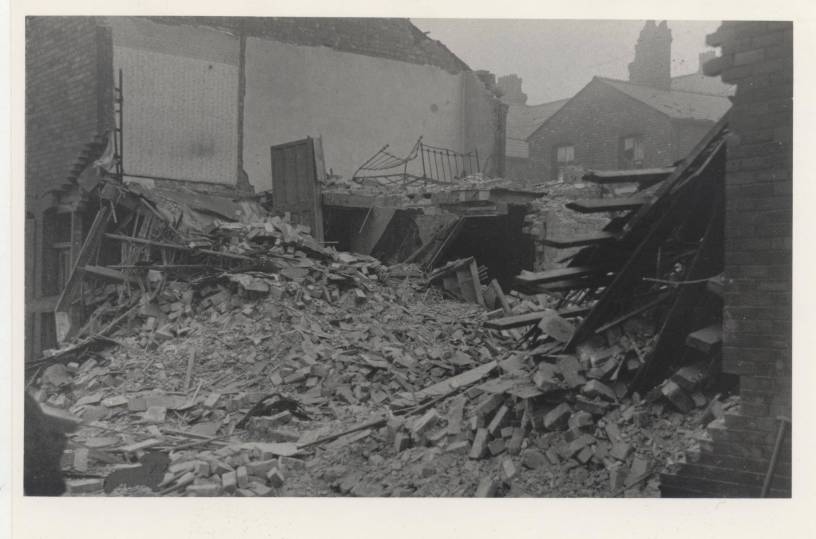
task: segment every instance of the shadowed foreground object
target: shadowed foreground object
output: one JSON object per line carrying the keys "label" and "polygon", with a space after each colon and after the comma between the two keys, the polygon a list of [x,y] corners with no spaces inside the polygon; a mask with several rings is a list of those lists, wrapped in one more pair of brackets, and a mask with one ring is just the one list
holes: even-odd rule
{"label": "shadowed foreground object", "polygon": [[35,399],[26,393],[25,398],[24,423],[24,494],[30,496],[59,496],[65,492],[65,485],[61,470],[60,462],[66,442],[65,433],[73,431],[76,427],[75,423],[68,419],[44,413],[42,409]]}

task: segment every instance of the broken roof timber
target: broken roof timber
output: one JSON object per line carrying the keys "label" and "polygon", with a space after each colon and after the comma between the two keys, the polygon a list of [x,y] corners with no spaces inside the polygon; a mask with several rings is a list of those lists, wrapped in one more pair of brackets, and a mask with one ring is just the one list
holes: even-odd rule
{"label": "broken roof timber", "polygon": [[674,172],[676,167],[664,167],[662,168],[619,170],[597,171],[590,171],[582,177],[585,181],[601,184],[638,183],[643,187],[647,187],[666,179]]}
{"label": "broken roof timber", "polygon": [[573,201],[565,204],[566,208],[571,209],[580,213],[601,213],[613,211],[624,211],[637,209],[650,201],[649,197],[639,196],[631,197],[602,198],[594,199],[586,199]]}
{"label": "broken roof timber", "polygon": [[493,202],[499,211],[506,211],[505,204],[526,204],[540,197],[540,193],[531,191],[502,188],[491,188],[489,189],[459,189],[426,193],[406,194],[369,194],[357,192],[346,192],[326,191],[322,193],[323,206],[330,206],[364,208],[378,207],[383,208],[405,208],[435,206],[453,206]]}

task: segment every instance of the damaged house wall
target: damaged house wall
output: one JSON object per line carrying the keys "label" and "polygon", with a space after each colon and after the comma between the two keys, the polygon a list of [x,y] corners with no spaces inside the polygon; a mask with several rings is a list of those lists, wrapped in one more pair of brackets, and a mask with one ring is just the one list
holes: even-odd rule
{"label": "damaged house wall", "polygon": [[[247,43],[244,163],[251,182],[258,192],[272,188],[269,147],[308,136],[322,136],[326,165],[335,174],[348,178],[376,151],[387,143],[396,154],[406,154],[421,135],[426,143],[464,150],[467,144],[461,129],[463,112],[460,76],[431,65],[418,65],[400,61],[338,51],[328,47],[302,46],[249,37]],[[421,168],[418,161],[413,163],[417,174]]]}
{"label": "damaged house wall", "polygon": [[114,70],[123,69],[125,105],[124,110],[125,172],[128,177],[161,183],[164,179],[200,182],[199,189],[214,190],[220,185],[247,189],[246,178],[256,191],[272,190],[269,147],[308,137],[322,137],[327,170],[348,178],[377,150],[388,143],[392,151],[407,153],[421,135],[425,143],[462,152],[476,150],[493,173],[501,172],[501,155],[494,155],[504,139],[503,106],[463,62],[441,44],[426,37],[406,19],[369,19],[176,17],[106,18],[99,21],[113,28],[115,57]]}
{"label": "damaged house wall", "polygon": [[125,171],[130,178],[142,176],[212,183],[235,184],[237,163],[239,43],[238,38],[218,30],[202,27],[161,25],[145,19],[112,17],[107,20],[112,28],[114,40],[114,71],[122,70],[125,102],[123,109],[125,156]]}
{"label": "damaged house wall", "polygon": [[[70,262],[73,251],[72,224],[76,225],[76,233],[80,233],[82,217],[76,212],[78,204],[64,204],[53,194],[66,184],[74,166],[82,157],[96,159],[97,145],[89,151],[89,146],[102,140],[106,131],[113,127],[113,81],[111,69],[112,43],[109,30],[99,27],[94,19],[89,17],[26,17],[25,82],[26,117],[25,142],[26,146],[25,171],[26,236],[25,276],[26,320],[25,351],[26,359],[38,355],[43,347],[53,344],[53,308],[60,283],[51,284],[60,266]],[[44,232],[59,226],[65,229],[68,241],[56,242]]]}
{"label": "damaged house wall", "polygon": [[[723,324],[723,371],[740,377],[741,408],[708,425],[709,444],[689,460],[676,476],[664,478],[663,495],[679,496],[790,497],[792,473],[791,430],[783,418],[791,419],[792,319],[792,159],[793,26],[791,22],[725,22],[707,38],[708,45],[721,48],[721,55],[705,64],[706,73],[738,86],[729,115],[730,125],[735,135],[729,142],[726,178],[725,253],[725,272]],[[776,443],[779,449],[777,462],[771,463]]]}

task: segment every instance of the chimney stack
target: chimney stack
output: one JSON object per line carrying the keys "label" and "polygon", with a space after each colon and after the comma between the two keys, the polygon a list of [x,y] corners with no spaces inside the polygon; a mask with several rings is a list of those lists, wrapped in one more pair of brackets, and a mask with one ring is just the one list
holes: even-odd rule
{"label": "chimney stack", "polygon": [[641,84],[664,90],[671,90],[671,31],[664,20],[658,25],[652,20],[646,22],[640,33],[635,49],[635,58],[629,65],[629,80],[634,83]]}
{"label": "chimney stack", "polygon": [[507,104],[517,104],[524,105],[527,101],[527,96],[522,90],[522,84],[523,80],[516,74],[511,74],[498,78],[497,84],[502,93],[501,100]]}
{"label": "chimney stack", "polygon": [[703,73],[703,68],[705,64],[711,59],[716,58],[717,55],[716,51],[707,51],[703,52],[698,55],[698,59],[699,63],[698,70],[699,73]]}

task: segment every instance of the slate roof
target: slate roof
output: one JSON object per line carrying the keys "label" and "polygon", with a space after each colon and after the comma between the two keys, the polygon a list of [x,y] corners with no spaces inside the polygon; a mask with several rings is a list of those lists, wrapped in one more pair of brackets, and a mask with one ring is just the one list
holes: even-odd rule
{"label": "slate roof", "polygon": [[666,91],[648,86],[618,80],[599,77],[594,78],[675,119],[707,120],[717,122],[731,106],[731,102],[727,97],[675,90]]}
{"label": "slate roof", "polygon": [[720,77],[713,77],[707,76],[699,72],[673,77],[671,80],[671,90],[722,96],[730,96],[734,95],[736,87],[722,82]]}
{"label": "slate roof", "polygon": [[505,155],[509,157],[528,158],[528,144],[526,139],[545,121],[563,106],[569,99],[560,100],[536,105],[527,105],[511,104],[508,109],[506,131],[506,144]]}

